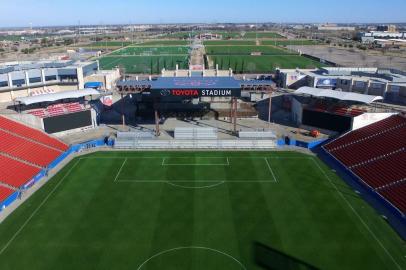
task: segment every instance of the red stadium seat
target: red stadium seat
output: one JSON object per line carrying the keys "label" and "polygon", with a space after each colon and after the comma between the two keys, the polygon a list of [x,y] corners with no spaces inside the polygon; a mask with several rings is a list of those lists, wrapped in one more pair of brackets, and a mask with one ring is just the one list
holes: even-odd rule
{"label": "red stadium seat", "polygon": [[6,199],[12,194],[15,192],[15,191],[11,189],[4,186],[0,185],[0,202],[2,202]]}
{"label": "red stadium seat", "polygon": [[18,188],[20,187],[29,181],[40,172],[41,169],[38,168],[13,159],[2,155],[0,155],[0,181],[11,186]]}
{"label": "red stadium seat", "polygon": [[6,132],[0,130],[0,152],[2,152],[12,156],[29,162],[43,167],[47,166],[54,160],[62,154],[62,152],[28,140]]}
{"label": "red stadium seat", "polygon": [[56,139],[51,137],[43,132],[26,126],[17,122],[11,120],[7,118],[0,116],[0,129],[6,130],[13,133],[41,143],[63,151],[65,151],[70,147],[64,143]]}
{"label": "red stadium seat", "polygon": [[406,210],[406,186],[397,184],[406,179],[406,118],[399,116],[393,116],[386,119],[349,133],[324,146],[324,149],[337,159],[361,179],[365,183],[376,190],[400,209],[404,213]]}

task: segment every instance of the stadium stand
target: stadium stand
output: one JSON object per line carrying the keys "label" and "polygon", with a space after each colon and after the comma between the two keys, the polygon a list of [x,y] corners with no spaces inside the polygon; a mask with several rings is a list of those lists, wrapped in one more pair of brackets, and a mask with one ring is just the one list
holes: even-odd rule
{"label": "stadium stand", "polygon": [[184,139],[178,140],[147,140],[149,139],[141,140],[121,140],[119,139],[115,141],[115,148],[118,149],[273,149],[277,147],[276,140],[188,140]]}
{"label": "stadium stand", "polygon": [[405,213],[406,207],[406,190],[405,186],[406,176],[406,118],[399,115],[395,115],[386,119],[349,133],[322,147],[361,179],[365,184],[369,186],[384,197],[403,213]]}
{"label": "stadium stand", "polygon": [[20,188],[40,173],[43,168],[46,168],[64,152],[70,147],[57,139],[51,137],[40,131],[29,127],[4,117],[0,116],[0,183],[9,187]]}
{"label": "stadium stand", "polygon": [[218,137],[216,128],[175,128],[175,130],[174,135],[175,139],[188,140],[192,140],[196,139],[200,140],[201,139],[206,140],[210,140],[211,139],[216,140]]}
{"label": "stadium stand", "polygon": [[137,131],[135,132],[117,132],[117,138],[121,139],[122,140],[129,140],[131,141],[135,139],[151,139],[155,138],[155,134],[153,132],[147,131]]}
{"label": "stadium stand", "polygon": [[6,199],[13,193],[14,193],[14,190],[11,189],[7,187],[0,185],[0,202],[4,201]]}
{"label": "stadium stand", "polygon": [[274,132],[270,131],[257,131],[247,130],[245,131],[239,131],[239,138],[244,139],[275,139],[277,138]]}
{"label": "stadium stand", "polygon": [[387,198],[391,198],[391,202],[398,207],[398,209],[402,211],[404,213],[406,213],[406,195],[405,197],[406,191],[406,183],[402,183],[404,184],[394,186],[387,188],[386,189],[379,192],[381,195]]}
{"label": "stadium stand", "polygon": [[65,114],[79,112],[85,110],[85,109],[82,104],[81,104],[77,102],[73,103],[68,103],[51,105],[44,109],[39,109],[33,110],[29,112],[28,113],[38,117],[43,118],[57,116]]}
{"label": "stadium stand", "polygon": [[0,152],[10,155],[19,159],[21,159],[40,166],[45,167],[62,154],[62,152],[31,141],[15,135],[8,133],[4,131],[0,130]]}
{"label": "stadium stand", "polygon": [[56,149],[61,151],[65,151],[70,147],[64,143],[56,139],[51,137],[43,132],[29,127],[4,117],[0,116],[0,130],[4,130],[8,132],[28,139]]}
{"label": "stadium stand", "polygon": [[367,111],[364,109],[353,106],[349,106],[344,104],[330,104],[326,101],[316,100],[316,101],[308,106],[307,107],[308,110],[312,110],[313,111],[329,113],[342,116],[348,116],[355,117],[361,115]]}
{"label": "stadium stand", "polygon": [[40,172],[41,169],[13,159],[2,155],[0,155],[0,182],[1,182],[10,186],[18,188],[20,187],[32,179],[36,175]]}

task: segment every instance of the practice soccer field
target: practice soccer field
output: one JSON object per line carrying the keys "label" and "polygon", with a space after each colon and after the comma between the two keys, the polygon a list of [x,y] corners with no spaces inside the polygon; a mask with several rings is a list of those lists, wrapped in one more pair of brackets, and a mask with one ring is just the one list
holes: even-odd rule
{"label": "practice soccer field", "polygon": [[113,52],[109,55],[123,55],[127,56],[134,55],[138,56],[147,55],[185,55],[189,54],[190,47],[184,46],[131,46],[131,47],[127,47]]}
{"label": "practice soccer field", "polygon": [[277,68],[284,68],[288,69],[301,68],[315,68],[323,65],[319,62],[315,61],[299,55],[295,55],[265,55],[261,56],[239,55],[210,55],[208,58],[215,67],[217,63],[220,69],[225,69],[232,68],[235,72],[240,73],[272,72]]}
{"label": "practice soccer field", "polygon": [[123,41],[104,41],[106,42],[100,41],[102,42],[95,42],[89,45],[91,47],[120,47],[129,46],[129,45],[133,44],[133,42]]}
{"label": "practice soccer field", "polygon": [[320,43],[316,40],[299,40],[293,39],[295,40],[265,40],[261,41],[261,44],[264,45],[285,46],[292,45],[316,45]]}
{"label": "practice soccer field", "polygon": [[284,38],[284,37],[277,33],[273,32],[247,32],[243,37],[247,39],[253,39],[260,38],[258,39],[269,38]]}
{"label": "practice soccer field", "polygon": [[205,41],[202,43],[206,46],[215,45],[252,45],[256,45],[256,42],[252,40],[207,40],[209,41]]}
{"label": "practice soccer field", "polygon": [[100,68],[104,70],[110,70],[119,67],[125,68],[125,73],[136,73],[155,74],[159,74],[163,68],[173,70],[176,68],[176,64],[178,64],[180,69],[187,69],[189,66],[188,55],[174,55],[170,56],[165,56],[106,56],[99,59],[100,63]]}
{"label": "practice soccer field", "polygon": [[148,46],[152,45],[159,46],[165,46],[169,45],[176,46],[176,45],[181,46],[185,46],[189,44],[190,42],[186,40],[150,40],[138,44],[136,45],[145,46],[149,45]]}
{"label": "practice soccer field", "polygon": [[210,55],[249,55],[254,52],[260,52],[265,55],[278,55],[295,54],[294,52],[284,49],[272,46],[206,46],[205,49],[207,54]]}
{"label": "practice soccer field", "polygon": [[309,265],[319,269],[366,269],[370,270],[399,269],[406,267],[404,255],[406,251],[404,244],[384,220],[380,217],[352,190],[319,160],[315,157],[292,152],[99,152],[73,160],[11,215],[0,226],[0,270],[93,269],[177,269],[217,269],[222,270],[261,269],[253,262],[254,243],[258,242],[279,254],[269,253],[266,259],[272,264],[290,266],[284,269],[309,269]]}

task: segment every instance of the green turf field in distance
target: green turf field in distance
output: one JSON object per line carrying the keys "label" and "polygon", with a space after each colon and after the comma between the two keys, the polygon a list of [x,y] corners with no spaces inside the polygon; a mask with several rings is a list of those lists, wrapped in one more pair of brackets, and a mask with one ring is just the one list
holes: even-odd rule
{"label": "green turf field in distance", "polygon": [[276,67],[288,69],[299,68],[312,68],[321,67],[322,64],[313,60],[297,55],[276,55],[272,56],[268,55],[262,56],[255,56],[233,55],[209,55],[209,61],[213,63],[214,66],[219,65],[219,69],[226,69],[231,68],[237,73],[259,73],[270,72],[274,71]]}
{"label": "green turf field in distance", "polygon": [[243,269],[260,270],[253,262],[253,243],[258,241],[276,250],[305,262],[319,269],[340,270],[362,269],[377,270],[405,269],[406,246],[384,220],[335,174],[316,158],[307,155],[289,152],[99,152],[71,162],[49,182],[32,196],[0,225],[0,270],[28,270],[147,269],[186,269],[205,270],[210,269],[233,270]]}
{"label": "green turf field in distance", "polygon": [[298,45],[315,45],[320,44],[320,42],[316,40],[284,40],[286,41],[277,40],[271,41],[273,40],[265,40],[261,41],[262,46],[263,45],[270,45],[279,46]]}
{"label": "green turf field in distance", "polygon": [[245,40],[207,40],[209,41],[205,41],[202,43],[206,46],[215,45],[213,46],[219,45],[217,46],[230,45],[256,45],[256,42],[252,40],[253,41]]}
{"label": "green turf field in distance", "polygon": [[99,59],[100,67],[103,70],[108,70],[113,69],[119,66],[125,68],[125,73],[134,73],[155,74],[159,74],[164,67],[169,70],[173,70],[176,68],[176,64],[178,64],[180,69],[188,69],[188,56],[186,55],[182,56],[175,55],[171,56],[106,56]]}
{"label": "green turf field in distance", "polygon": [[134,55],[185,55],[189,54],[189,52],[190,48],[186,46],[160,46],[156,47],[156,46],[152,47],[144,46],[130,46],[132,47],[127,47],[113,52],[109,55],[129,55],[127,56]]}
{"label": "green turf field in distance", "polygon": [[212,31],[214,32],[209,32],[211,33],[219,35],[221,35],[223,39],[237,39],[242,37],[241,33],[243,32],[233,31],[228,32],[226,31]]}
{"label": "green turf field in distance", "polygon": [[0,41],[20,41],[24,40],[29,37],[15,35],[1,35],[0,37]]}
{"label": "green turf field in distance", "polygon": [[253,39],[260,38],[258,39],[269,38],[284,38],[284,37],[277,33],[273,32],[247,32],[243,37],[243,38],[248,39]]}
{"label": "green turf field in distance", "polygon": [[189,39],[190,37],[194,38],[192,37],[197,33],[195,32],[188,31],[186,32],[177,32],[168,34],[164,34],[159,36],[160,38],[169,39]]}
{"label": "green turf field in distance", "polygon": [[152,46],[150,45],[159,46],[164,46],[171,45],[175,46],[177,45],[181,46],[185,46],[189,44],[190,42],[186,40],[149,40],[151,41],[147,41],[137,44],[137,46]]}
{"label": "green turf field in distance", "polygon": [[223,55],[221,54],[230,55],[251,55],[252,52],[261,52],[262,54],[271,55],[280,55],[293,54],[295,53],[287,50],[272,46],[206,46],[205,49],[206,50],[206,54],[211,55]]}
{"label": "green turf field in distance", "polygon": [[133,42],[123,41],[109,41],[105,42],[95,42],[87,46],[94,47],[123,47],[128,46],[132,44],[133,44]]}

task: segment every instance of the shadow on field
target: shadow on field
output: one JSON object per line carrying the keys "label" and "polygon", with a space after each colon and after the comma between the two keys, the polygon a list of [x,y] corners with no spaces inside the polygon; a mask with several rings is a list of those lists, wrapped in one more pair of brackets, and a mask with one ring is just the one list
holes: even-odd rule
{"label": "shadow on field", "polygon": [[298,259],[270,247],[258,242],[255,242],[253,248],[254,256],[254,260],[257,265],[264,269],[271,270],[316,270],[320,269],[316,267]]}

